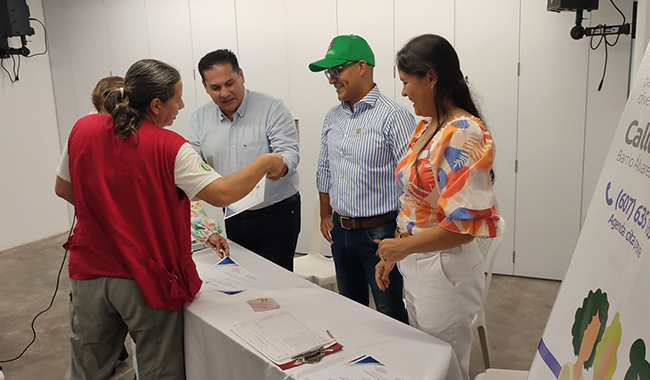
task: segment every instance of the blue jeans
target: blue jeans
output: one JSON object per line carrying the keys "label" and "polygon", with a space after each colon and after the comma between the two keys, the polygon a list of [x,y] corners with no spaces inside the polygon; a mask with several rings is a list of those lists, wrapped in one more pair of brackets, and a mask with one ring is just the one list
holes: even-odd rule
{"label": "blue jeans", "polygon": [[336,270],[337,282],[339,293],[366,306],[369,305],[368,284],[371,289],[377,310],[393,318],[408,324],[408,317],[403,301],[403,282],[402,277],[396,267],[389,275],[390,287],[383,292],[378,288],[375,279],[375,267],[379,260],[375,254],[378,246],[372,239],[381,239],[393,236],[396,226],[396,222],[392,220],[378,227],[365,229],[355,229],[347,230],[342,227],[335,217],[334,224],[331,234],[333,241],[331,248]]}

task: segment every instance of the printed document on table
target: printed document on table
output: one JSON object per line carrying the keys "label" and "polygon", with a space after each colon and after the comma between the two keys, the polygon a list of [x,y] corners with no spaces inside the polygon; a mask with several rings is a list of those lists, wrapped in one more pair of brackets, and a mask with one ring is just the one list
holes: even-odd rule
{"label": "printed document on table", "polygon": [[263,177],[254,188],[250,193],[243,198],[238,201],[233,203],[225,208],[224,219],[226,219],[238,214],[251,208],[263,202],[264,198],[265,190],[266,177]]}
{"label": "printed document on table", "polygon": [[274,311],[266,312],[263,316],[250,320],[235,324],[232,329],[233,332],[270,360],[279,365],[293,361],[300,356],[318,349],[328,347],[337,341],[324,333],[319,333],[309,327],[303,322],[283,311]]}
{"label": "printed document on table", "polygon": [[402,374],[397,371],[386,366],[370,356],[364,355],[336,369],[313,376],[306,377],[306,380],[412,380],[412,378]]}
{"label": "printed document on table", "polygon": [[226,256],[210,269],[201,276],[204,282],[211,287],[222,292],[240,292],[260,284],[269,281],[245,269],[235,262],[228,256]]}

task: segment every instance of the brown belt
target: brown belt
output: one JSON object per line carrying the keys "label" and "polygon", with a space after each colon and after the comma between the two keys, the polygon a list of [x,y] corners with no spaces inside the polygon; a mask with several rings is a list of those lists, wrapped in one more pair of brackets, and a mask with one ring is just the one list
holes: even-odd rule
{"label": "brown belt", "polygon": [[397,211],[392,211],[387,213],[375,216],[370,217],[366,217],[354,218],[342,216],[335,212],[334,216],[339,222],[344,229],[359,229],[363,228],[365,229],[378,227],[386,223],[391,220],[395,219],[397,215]]}

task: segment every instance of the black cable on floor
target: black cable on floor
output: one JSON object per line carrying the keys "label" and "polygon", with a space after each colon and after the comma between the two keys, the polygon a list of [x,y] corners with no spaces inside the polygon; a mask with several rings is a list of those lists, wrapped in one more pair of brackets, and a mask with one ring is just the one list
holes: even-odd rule
{"label": "black cable on floor", "polygon": [[[31,341],[23,350],[17,357],[11,359],[5,360],[0,360],[0,363],[6,363],[14,361],[20,358],[35,341],[36,339],[36,331],[34,327],[35,322],[38,317],[48,311],[52,306],[58,290],[60,282],[60,278],[67,256],[68,251],[66,250],[58,272],[57,277],[55,289],[49,305],[48,307],[37,314],[33,319],[31,323],[31,328],[33,335],[33,337]],[[73,230],[76,219],[76,214],[75,214],[68,236],[69,239]]]}

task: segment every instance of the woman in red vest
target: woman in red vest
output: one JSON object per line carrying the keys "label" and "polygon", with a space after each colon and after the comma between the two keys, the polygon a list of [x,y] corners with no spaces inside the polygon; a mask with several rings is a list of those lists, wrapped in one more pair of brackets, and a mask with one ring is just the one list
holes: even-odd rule
{"label": "woman in red vest", "polygon": [[164,128],[171,125],[183,106],[181,77],[177,70],[165,63],[150,58],[134,63],[126,74],[124,86],[109,92],[106,101],[112,115],[89,115],[79,120],[72,129],[58,168],[55,190],[57,195],[75,206],[77,221],[73,234],[64,247],[70,250],[69,271],[71,282],[71,364],[66,379],[108,379],[128,331],[137,345],[139,379],[184,379],[183,328],[183,304],[193,300],[201,285],[191,254],[189,199],[197,198],[221,208],[247,195],[264,175],[278,175],[284,166],[280,154],[265,154],[241,171],[222,177],[203,161],[182,136]]}

